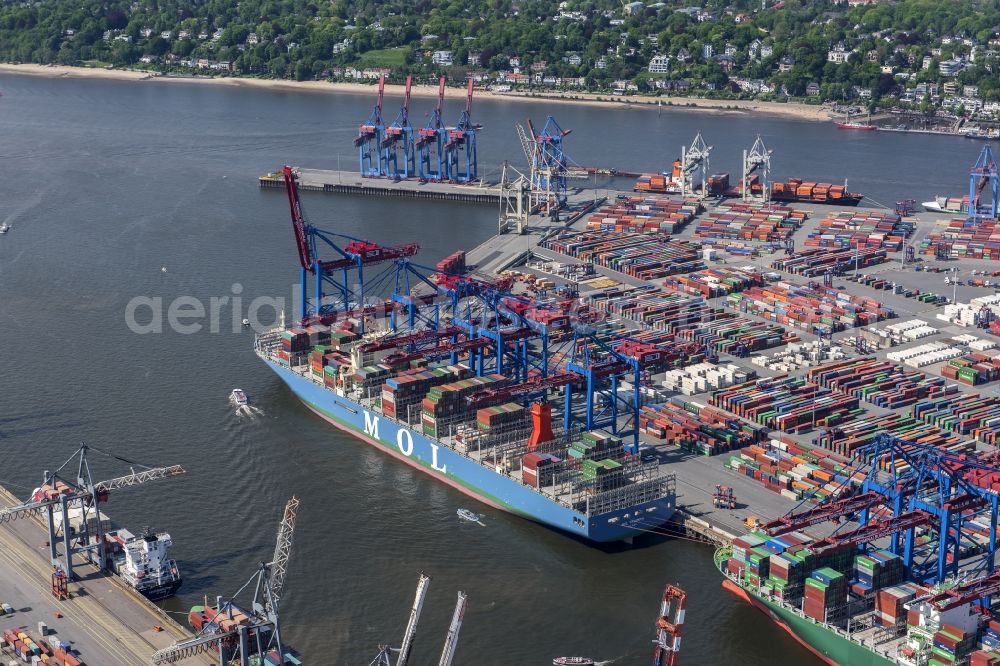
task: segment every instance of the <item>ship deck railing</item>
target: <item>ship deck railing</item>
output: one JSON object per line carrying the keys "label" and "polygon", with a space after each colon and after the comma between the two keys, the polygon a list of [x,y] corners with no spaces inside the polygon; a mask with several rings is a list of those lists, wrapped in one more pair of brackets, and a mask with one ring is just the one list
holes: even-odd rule
{"label": "ship deck railing", "polygon": [[[507,477],[559,504],[588,517],[624,509],[670,496],[676,492],[674,475],[664,473],[658,462],[645,463],[637,460],[624,467],[620,474],[623,478],[628,475],[627,482],[620,487],[600,492],[591,492],[596,481],[563,479],[544,487],[535,487],[524,482],[519,470],[511,471],[500,468]],[[486,461],[494,455],[491,449],[472,451],[458,447],[453,435],[435,438],[454,452],[483,467],[488,467]],[[313,375],[306,361],[307,354],[303,353],[295,356],[286,367],[306,379],[327,389],[323,380]],[[273,341],[264,339],[266,334],[257,337],[257,352],[269,361],[278,362],[275,352],[280,345],[280,338],[275,331]],[[356,392],[345,393],[345,397],[373,410],[377,398]],[[408,428],[414,425],[408,421],[381,414],[385,418]]]}

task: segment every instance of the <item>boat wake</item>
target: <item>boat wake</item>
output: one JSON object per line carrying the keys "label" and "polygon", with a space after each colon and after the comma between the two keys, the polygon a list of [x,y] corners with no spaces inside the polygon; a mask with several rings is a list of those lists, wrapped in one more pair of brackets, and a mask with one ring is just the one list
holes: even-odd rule
{"label": "boat wake", "polygon": [[251,419],[255,419],[260,416],[264,415],[263,410],[251,405],[240,405],[236,407],[234,414],[240,417],[245,417]]}

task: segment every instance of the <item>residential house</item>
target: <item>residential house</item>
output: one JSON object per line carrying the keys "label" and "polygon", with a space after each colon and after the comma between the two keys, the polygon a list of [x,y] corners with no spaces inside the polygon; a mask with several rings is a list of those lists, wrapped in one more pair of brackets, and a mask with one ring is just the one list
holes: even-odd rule
{"label": "residential house", "polygon": [[943,93],[946,95],[953,95],[957,94],[958,89],[958,85],[953,81],[949,81],[944,83],[942,87]]}
{"label": "residential house", "polygon": [[[149,27],[140,29],[139,33],[142,38],[150,38],[153,32]],[[68,30],[66,34],[72,34]]]}
{"label": "residential house", "polygon": [[530,67],[531,71],[536,72],[543,72],[548,66],[547,60],[540,60],[532,63]]}
{"label": "residential house", "polygon": [[714,52],[713,45],[709,43],[702,44],[702,50],[701,55],[702,59],[708,61],[713,57]]}
{"label": "residential house", "polygon": [[978,98],[979,95],[978,86],[972,85],[965,85],[963,88],[963,96],[967,98]]}
{"label": "residential house", "polygon": [[755,38],[748,46],[748,52],[750,59],[756,59],[760,54],[761,48],[763,43],[760,39]]}
{"label": "residential house", "polygon": [[670,55],[660,54],[652,57],[648,65],[648,71],[652,73],[665,73],[669,71],[670,67]]}
{"label": "residential house", "polygon": [[872,49],[866,52],[866,61],[874,63],[879,62],[880,58],[879,53],[877,49]]}
{"label": "residential house", "polygon": [[738,52],[738,48],[733,44],[727,43],[724,50],[724,55],[735,57]]}
{"label": "residential house", "polygon": [[335,44],[332,48],[332,52],[334,55],[345,52],[350,48],[351,42],[350,38],[345,38],[344,40]]}
{"label": "residential house", "polygon": [[761,58],[768,58],[772,56],[774,48],[772,44],[765,43],[760,46],[760,54]]}
{"label": "residential house", "polygon": [[607,66],[607,61],[606,57],[602,56],[595,61],[595,69],[605,69]]}
{"label": "residential house", "polygon": [[827,58],[829,62],[838,63],[838,64],[847,62],[852,52],[847,50],[845,46],[841,43],[839,43],[829,50]]}
{"label": "residential house", "polygon": [[476,67],[480,65],[481,53],[477,51],[469,51],[467,57],[467,65],[471,66]]}
{"label": "residential house", "polygon": [[[175,34],[171,31],[167,30],[160,33],[160,37],[166,40],[170,40],[173,39],[174,35]],[[256,35],[253,36],[256,37]]]}
{"label": "residential house", "polygon": [[623,5],[623,10],[626,15],[637,15],[643,12],[646,6],[643,2],[632,2]]}
{"label": "residential house", "polygon": [[259,44],[260,40],[257,34],[251,31],[246,38],[245,43],[250,46]]}
{"label": "residential house", "polygon": [[564,56],[564,61],[573,66],[578,66],[582,64],[582,58],[579,53],[571,52]]}
{"label": "residential house", "polygon": [[959,60],[947,60],[939,62],[939,73],[943,76],[953,77],[958,75],[964,67],[964,63]]}
{"label": "residential house", "polygon": [[925,70],[930,69],[933,63],[933,58],[930,56],[924,56],[922,62],[922,69]]}
{"label": "residential house", "polygon": [[441,50],[437,51],[434,51],[431,58],[432,63],[439,66],[450,66],[454,64],[454,55],[452,51],[448,50]]}
{"label": "residential house", "polygon": [[820,92],[820,85],[816,82],[810,82],[806,87],[806,95],[812,97],[819,96]]}
{"label": "residential house", "polygon": [[687,49],[682,47],[677,53],[676,58],[680,63],[686,63],[690,61],[691,57],[690,53]]}
{"label": "residential house", "polygon": [[736,59],[729,55],[723,54],[716,57],[716,61],[720,66],[727,74],[731,72],[734,68],[736,64],[735,60]]}
{"label": "residential house", "polygon": [[519,56],[514,56],[509,58],[509,65],[513,68],[519,68],[521,64],[521,60]]}
{"label": "residential house", "polygon": [[778,68],[780,73],[787,73],[791,71],[796,61],[789,55],[784,55],[779,59]]}

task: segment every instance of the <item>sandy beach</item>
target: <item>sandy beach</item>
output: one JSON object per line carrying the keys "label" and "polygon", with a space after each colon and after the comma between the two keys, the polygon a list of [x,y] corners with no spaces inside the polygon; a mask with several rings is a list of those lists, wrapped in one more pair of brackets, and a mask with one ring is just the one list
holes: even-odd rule
{"label": "sandy beach", "polygon": [[[476,89],[476,99],[512,100],[547,103],[578,104],[620,110],[656,109],[658,102],[668,109],[709,113],[745,113],[774,115],[813,121],[830,121],[830,115],[825,107],[812,105],[746,100],[720,100],[684,97],[632,95],[628,97],[614,98],[607,94],[576,92],[511,92],[501,93]],[[8,73],[55,77],[94,78],[145,81],[153,83],[197,83],[325,93],[374,94],[375,84],[342,82],[310,81],[294,81],[218,76],[173,76],[137,70],[89,68],[58,65],[14,64],[0,63],[0,73]],[[437,86],[415,85],[412,91],[413,96],[434,97],[438,94]],[[465,99],[465,89],[450,87],[445,90],[446,99]],[[403,85],[386,85],[386,96],[402,97]]]}

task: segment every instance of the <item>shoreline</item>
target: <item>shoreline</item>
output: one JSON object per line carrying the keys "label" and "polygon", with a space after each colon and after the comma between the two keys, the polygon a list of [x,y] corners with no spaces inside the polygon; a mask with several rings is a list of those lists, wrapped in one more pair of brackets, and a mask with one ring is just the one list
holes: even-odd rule
{"label": "shoreline", "polygon": [[[705,112],[715,114],[761,114],[817,122],[829,122],[831,118],[825,107],[802,104],[744,100],[718,100],[702,98],[670,96],[639,96],[622,97],[621,101],[608,99],[609,95],[583,92],[573,93],[558,91],[535,93],[511,92],[501,93],[476,89],[475,99],[487,99],[495,101],[512,100],[516,101],[565,104],[621,110],[649,110],[658,109]],[[191,75],[175,76],[139,70],[93,68],[74,66],[0,63],[0,75],[5,73],[62,78],[96,78],[117,80],[202,83],[278,90],[316,92],[323,93],[374,94],[376,84],[318,81],[293,81],[239,77],[224,77]],[[410,94],[416,97],[437,97],[437,87],[429,85],[414,85]],[[465,100],[466,90],[452,87],[445,89],[445,99]],[[404,86],[396,84],[387,84],[385,93],[391,97],[403,97]]]}

